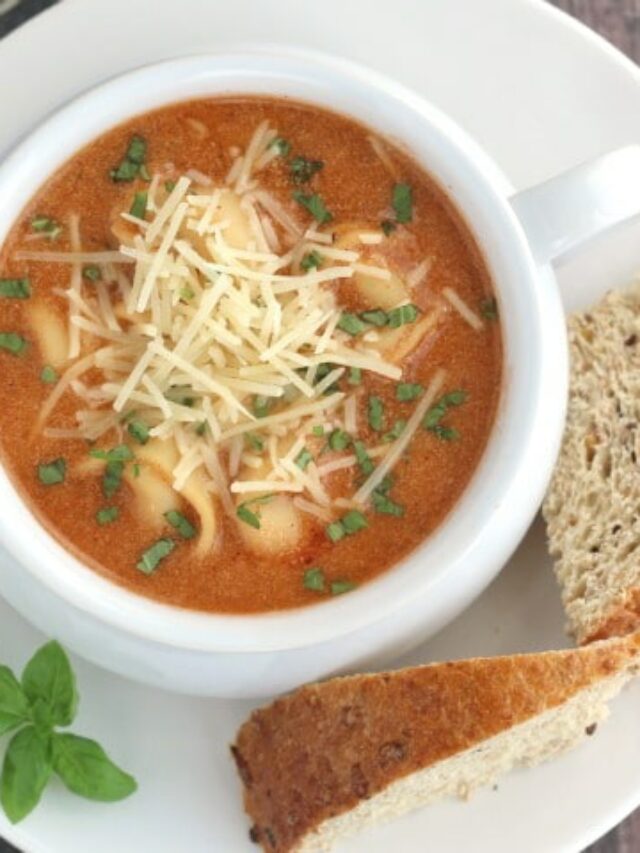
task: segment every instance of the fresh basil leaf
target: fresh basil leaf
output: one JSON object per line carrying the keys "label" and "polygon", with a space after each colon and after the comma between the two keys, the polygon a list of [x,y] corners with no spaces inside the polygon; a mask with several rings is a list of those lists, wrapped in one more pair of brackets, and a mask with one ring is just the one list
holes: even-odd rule
{"label": "fresh basil leaf", "polygon": [[29,719],[29,706],[25,695],[20,684],[10,669],[5,666],[0,666],[0,735],[6,733]]}
{"label": "fresh basil leaf", "polygon": [[41,734],[32,726],[26,726],[13,736],[5,753],[0,784],[0,801],[9,820],[14,824],[26,817],[36,806],[51,775],[52,769],[50,738]]}
{"label": "fresh basil leaf", "polygon": [[43,704],[46,710],[50,725],[68,726],[76,716],[78,697],[74,674],[66,653],[57,641],[51,641],[38,650],[27,664],[22,676],[22,686],[29,703],[33,706],[37,703]]}
{"label": "fresh basil leaf", "polygon": [[78,795],[92,800],[110,802],[121,800],[135,792],[137,788],[135,779],[112,762],[101,746],[96,741],[68,733],[61,734],[57,733],[53,735],[52,746],[53,767],[68,789]]}

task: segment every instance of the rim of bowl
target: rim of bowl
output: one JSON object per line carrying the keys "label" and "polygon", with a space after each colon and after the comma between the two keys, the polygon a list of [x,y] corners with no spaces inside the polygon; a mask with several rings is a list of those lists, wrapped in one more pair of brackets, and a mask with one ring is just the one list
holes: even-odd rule
{"label": "rim of bowl", "polygon": [[[47,140],[73,137],[71,155],[96,136],[128,118],[169,103],[205,96],[207,84],[214,86],[209,96],[264,94],[256,83],[263,77],[296,86],[326,88],[331,82],[359,88],[363,99],[375,95],[418,121],[450,151],[447,156],[472,173],[492,211],[489,239],[497,238],[492,249],[508,256],[505,263],[522,276],[519,330],[510,316],[501,316],[505,364],[499,411],[485,452],[462,496],[437,530],[400,562],[348,595],[299,608],[255,614],[219,614],[188,610],[139,595],[106,579],[69,553],[34,516],[1,466],[0,492],[7,500],[0,518],[0,539],[29,573],[72,606],[117,629],[168,646],[206,651],[261,652],[308,647],[347,635],[395,613],[419,596],[443,596],[443,603],[456,592],[460,598],[460,575],[473,559],[473,589],[477,595],[498,572],[520,540],[537,509],[548,480],[562,431],[567,380],[567,349],[561,300],[550,268],[536,265],[521,227],[507,200],[512,189],[498,168],[473,139],[437,108],[404,86],[351,60],[337,59],[313,50],[267,45],[166,60],[129,71],[88,90],[56,111],[15,147],[0,168],[0,182],[12,213],[0,215],[0,241],[4,240],[20,211],[46,178],[39,178],[31,192],[21,192],[22,183],[34,170]],[[479,487],[501,459],[500,442],[512,440],[519,429],[519,449],[509,461],[510,473],[488,491]],[[514,336],[528,331],[538,343],[539,367],[512,362]],[[126,106],[137,87],[146,84],[155,94],[135,109],[113,104],[118,95]],[[99,102],[108,107],[108,121],[98,120],[103,129],[83,133],[83,119],[96,113]],[[490,268],[493,262],[466,207],[461,207],[453,201],[476,238]],[[471,531],[465,531],[465,519],[478,499],[488,500]],[[528,408],[529,420],[513,411],[516,392]],[[185,89],[181,96],[162,97],[161,84]],[[526,401],[515,380],[530,382]],[[442,186],[440,176],[408,148]],[[492,269],[492,277],[500,302],[504,295]],[[49,176],[67,159],[65,155],[46,171]],[[229,88],[215,90],[215,82],[228,80]],[[295,95],[291,99],[313,103],[315,99]],[[356,119],[378,131],[375,124],[355,115]],[[496,237],[501,228],[509,239]],[[451,198],[451,184],[442,187]]]}

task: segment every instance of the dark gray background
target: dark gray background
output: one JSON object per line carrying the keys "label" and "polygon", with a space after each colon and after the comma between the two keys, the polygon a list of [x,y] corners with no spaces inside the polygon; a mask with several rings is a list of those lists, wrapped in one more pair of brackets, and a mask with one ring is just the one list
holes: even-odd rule
{"label": "dark gray background", "polygon": [[[636,61],[640,61],[640,0],[550,0],[554,4],[578,18],[607,38]],[[640,808],[600,841],[588,849],[585,853],[640,853]],[[53,5],[57,0],[24,0],[2,16],[3,6],[8,0],[0,0],[0,38],[37,13]],[[0,853],[15,853],[14,848],[0,840]]]}

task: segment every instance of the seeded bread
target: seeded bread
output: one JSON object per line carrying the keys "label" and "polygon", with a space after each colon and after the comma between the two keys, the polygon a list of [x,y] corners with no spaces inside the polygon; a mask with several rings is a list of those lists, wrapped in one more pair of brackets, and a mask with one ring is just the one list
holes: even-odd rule
{"label": "seeded bread", "polygon": [[640,629],[640,285],[626,292],[611,292],[593,310],[573,316],[569,322],[571,375],[568,417],[561,452],[543,508],[552,555],[568,621],[568,630],[579,644]]}
{"label": "seeded bread", "polygon": [[387,673],[347,677],[307,686],[257,712],[241,727],[232,750],[244,787],[244,805],[253,825],[250,836],[270,853],[310,853],[329,849],[338,838],[354,833],[374,821],[390,818],[445,796],[466,796],[475,788],[489,784],[514,766],[535,764],[578,743],[607,713],[607,702],[640,665],[640,634],[566,651],[434,664]]}

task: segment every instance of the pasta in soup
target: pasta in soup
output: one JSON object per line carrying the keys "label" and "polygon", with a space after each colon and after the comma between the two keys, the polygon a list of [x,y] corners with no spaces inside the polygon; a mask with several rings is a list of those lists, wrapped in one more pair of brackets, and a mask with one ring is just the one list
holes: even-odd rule
{"label": "pasta in soup", "polygon": [[295,607],[349,592],[390,568],[432,533],[456,504],[478,465],[494,421],[502,374],[501,334],[490,276],[470,233],[442,190],[408,154],[347,117],[286,100],[246,97],[190,101],[158,109],[111,130],[71,157],[30,201],[0,253],[0,445],[4,464],[35,513],[56,538],[94,570],[145,596],[184,607],[213,612],[255,612]]}

